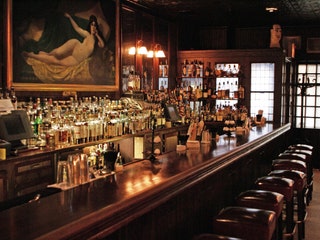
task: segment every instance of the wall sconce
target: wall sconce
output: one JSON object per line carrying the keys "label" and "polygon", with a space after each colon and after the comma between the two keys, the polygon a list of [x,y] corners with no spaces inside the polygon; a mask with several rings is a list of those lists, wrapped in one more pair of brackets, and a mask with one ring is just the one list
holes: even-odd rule
{"label": "wall sconce", "polygon": [[164,58],[166,57],[163,50],[161,49],[161,45],[159,44],[154,44],[153,46],[152,44],[151,50],[148,51],[147,57],[150,58],[156,57],[157,58]]}
{"label": "wall sconce", "polygon": [[146,47],[143,45],[143,41],[142,40],[138,40],[135,48],[134,46],[129,48],[129,55],[133,55],[138,54],[143,55],[147,55],[148,52]]}

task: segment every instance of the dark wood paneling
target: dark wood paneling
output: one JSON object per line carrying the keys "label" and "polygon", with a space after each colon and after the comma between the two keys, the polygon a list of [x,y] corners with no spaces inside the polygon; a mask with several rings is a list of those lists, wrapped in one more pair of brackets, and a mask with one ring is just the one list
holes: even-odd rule
{"label": "dark wood paneling", "polygon": [[[272,130],[272,126],[268,125],[265,128],[250,130],[249,140],[242,145],[236,144],[235,139],[229,143],[222,140],[216,148],[198,150],[188,151],[184,154],[173,152],[161,156],[162,164],[151,166],[147,160],[126,166],[123,172],[100,179],[63,192],[52,195],[37,202],[0,212],[0,229],[3,237],[31,239],[120,239],[155,239],[192,239],[193,235],[202,232],[210,231],[212,218],[222,207],[232,204],[236,195],[245,189],[251,187],[254,180],[258,177],[267,173],[270,169],[272,159],[286,147],[290,130],[290,125]],[[7,222],[11,222],[9,228]]]}

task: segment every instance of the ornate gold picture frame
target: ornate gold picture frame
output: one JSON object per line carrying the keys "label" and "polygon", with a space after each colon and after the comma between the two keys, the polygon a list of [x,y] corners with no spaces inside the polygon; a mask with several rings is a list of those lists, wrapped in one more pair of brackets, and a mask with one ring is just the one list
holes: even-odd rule
{"label": "ornate gold picture frame", "polygon": [[7,85],[12,86],[19,91],[55,91],[59,90],[66,91],[114,91],[119,89],[119,51],[115,50],[119,48],[119,0],[54,0],[50,1],[24,0],[8,0],[6,10],[7,27],[6,31],[7,73]]}

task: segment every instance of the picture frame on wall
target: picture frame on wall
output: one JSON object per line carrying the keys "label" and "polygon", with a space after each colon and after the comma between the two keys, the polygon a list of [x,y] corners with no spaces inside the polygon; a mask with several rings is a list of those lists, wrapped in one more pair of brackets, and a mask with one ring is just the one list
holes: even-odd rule
{"label": "picture frame on wall", "polygon": [[113,91],[119,89],[119,73],[115,70],[119,68],[119,54],[116,50],[119,43],[119,22],[118,17],[119,0],[54,0],[48,1],[26,0],[8,0],[7,13],[8,28],[7,49],[8,62],[7,85],[12,86],[17,90],[48,91],[52,90],[93,91]]}
{"label": "picture frame on wall", "polygon": [[320,53],[320,38],[307,38],[307,53]]}
{"label": "picture frame on wall", "polygon": [[300,50],[301,48],[301,36],[284,36],[282,41],[283,43],[283,48],[286,52],[287,57],[290,57],[295,58],[296,52],[296,50]]}

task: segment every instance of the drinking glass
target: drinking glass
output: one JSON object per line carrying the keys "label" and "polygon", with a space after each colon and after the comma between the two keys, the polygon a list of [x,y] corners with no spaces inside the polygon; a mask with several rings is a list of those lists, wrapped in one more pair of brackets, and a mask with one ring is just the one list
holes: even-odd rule
{"label": "drinking glass", "polygon": [[87,154],[81,153],[83,154],[79,154],[80,156],[80,182],[81,184],[84,183],[88,182],[89,178],[89,173],[88,162],[88,158]]}
{"label": "drinking glass", "polygon": [[79,154],[70,154],[72,155],[68,155],[68,161],[71,167],[71,180],[73,184],[78,185],[80,184],[80,158]]}
{"label": "drinking glass", "polygon": [[69,187],[71,184],[72,183],[71,178],[71,172],[70,163],[69,165],[68,161],[58,161],[57,172],[57,176],[56,183],[60,185],[62,187]]}

